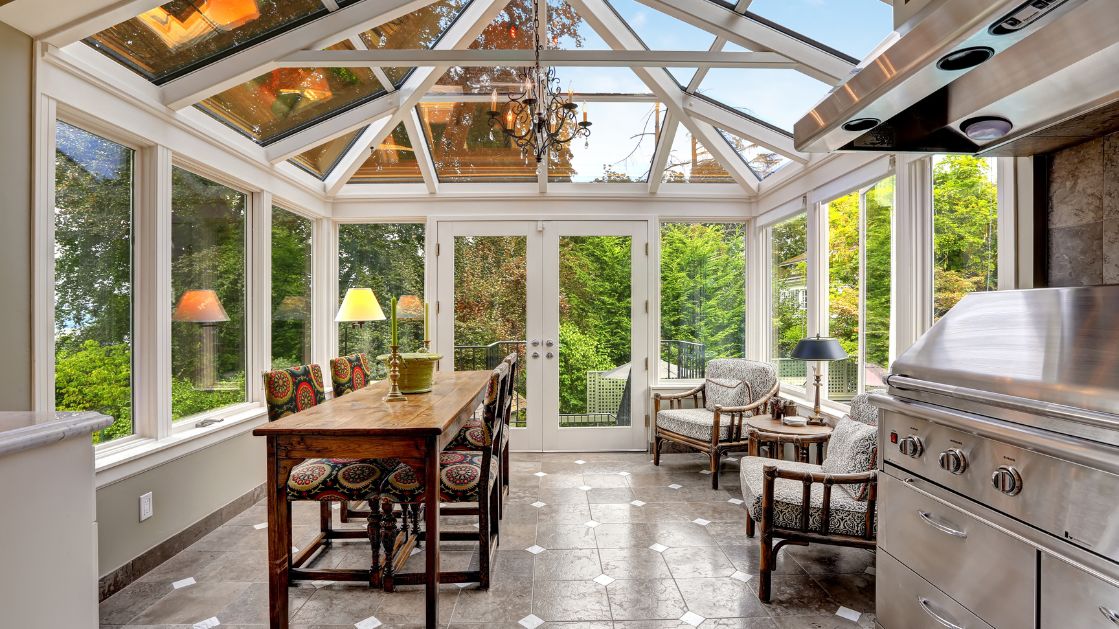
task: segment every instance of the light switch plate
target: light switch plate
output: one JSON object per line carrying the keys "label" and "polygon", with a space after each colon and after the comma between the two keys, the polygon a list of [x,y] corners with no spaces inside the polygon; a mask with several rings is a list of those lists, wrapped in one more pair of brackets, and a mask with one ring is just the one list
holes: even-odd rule
{"label": "light switch plate", "polygon": [[139,518],[141,522],[150,518],[154,515],[153,498],[152,492],[148,492],[140,496],[140,516]]}

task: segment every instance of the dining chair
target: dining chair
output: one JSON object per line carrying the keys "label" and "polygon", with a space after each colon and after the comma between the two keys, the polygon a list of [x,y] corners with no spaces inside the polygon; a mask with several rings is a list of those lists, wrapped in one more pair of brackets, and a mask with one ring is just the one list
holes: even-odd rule
{"label": "dining chair", "polygon": [[[330,366],[333,393],[335,398],[354,392],[363,388],[368,384],[371,371],[366,353],[356,353],[331,359]],[[347,502],[343,502],[340,508],[340,521],[347,524],[352,518],[369,518],[369,512],[354,508]]]}
{"label": "dining chair", "polygon": [[[321,547],[329,547],[334,539],[368,538],[373,546],[372,572],[376,574],[380,572],[378,547],[380,523],[379,513],[376,508],[382,484],[399,465],[397,459],[359,459],[314,458],[304,460],[295,466],[289,474],[286,490],[288,504],[295,501],[315,501],[320,503],[320,534],[293,558],[289,557],[293,569],[302,566]],[[275,421],[325,402],[325,391],[321,369],[316,363],[264,372],[262,376],[269,421]],[[370,505],[366,530],[337,530],[333,528],[331,502],[340,502],[344,505],[349,501],[363,501]],[[288,538],[290,548],[291,528],[284,533]]]}

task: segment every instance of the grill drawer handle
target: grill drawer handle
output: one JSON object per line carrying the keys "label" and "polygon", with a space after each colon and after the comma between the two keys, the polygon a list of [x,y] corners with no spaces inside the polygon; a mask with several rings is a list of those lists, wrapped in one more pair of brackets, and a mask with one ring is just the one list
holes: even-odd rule
{"label": "grill drawer handle", "polygon": [[919,596],[916,598],[922,610],[935,621],[941,625],[949,629],[966,629],[966,628],[950,621],[941,616],[932,610],[929,599]]}
{"label": "grill drawer handle", "polygon": [[1115,625],[1119,625],[1119,612],[1101,605],[1099,609],[1102,614]]}
{"label": "grill drawer handle", "polygon": [[946,534],[963,539],[967,539],[967,533],[937,521],[929,513],[917,510],[917,515],[928,525]]}

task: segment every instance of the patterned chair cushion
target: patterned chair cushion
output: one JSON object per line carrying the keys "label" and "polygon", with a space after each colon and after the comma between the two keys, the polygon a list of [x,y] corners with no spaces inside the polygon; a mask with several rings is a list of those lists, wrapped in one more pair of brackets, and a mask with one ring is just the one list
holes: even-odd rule
{"label": "patterned chair cushion", "polygon": [[716,406],[729,407],[739,407],[747,404],[747,384],[742,380],[706,378],[704,388],[705,406],[706,410],[714,412]]}
{"label": "patterned chair cushion", "polygon": [[[745,399],[742,405],[752,403],[757,401],[776,386],[778,381],[776,368],[772,364],[744,359],[714,359],[707,363],[705,369],[706,378],[721,381],[740,381],[746,383]],[[714,406],[709,393],[705,390],[706,405],[707,409],[713,411]]]}
{"label": "patterned chair cushion", "polygon": [[[704,408],[690,409],[684,408],[661,410],[657,415],[656,419],[657,427],[682,435],[706,441],[711,441],[714,421],[714,413]],[[719,431],[719,440],[724,441],[730,437],[731,423],[730,416],[721,416]]]}
{"label": "patterned chair cushion", "polygon": [[456,436],[445,449],[449,451],[477,451],[489,444],[492,438],[484,420],[479,417],[473,417],[466,421]]}
{"label": "patterned chair cushion", "polygon": [[[763,466],[769,463],[785,470],[812,472],[821,472],[821,466],[812,464],[758,457],[745,457],[740,460],[740,475],[743,497],[755,522],[761,523],[761,505],[764,481]],[[863,536],[865,532],[865,518],[867,503],[854,500],[848,492],[833,491],[831,495],[831,507],[829,533]],[[798,481],[776,478],[774,490],[774,527],[799,530],[802,505],[802,484]],[[823,484],[813,482],[809,515],[809,528],[819,532],[822,527],[821,515],[823,500]]]}
{"label": "patterned chair cushion", "polygon": [[878,409],[869,402],[869,395],[864,393],[854,396],[849,403],[850,410],[848,416],[855,421],[871,426],[878,426]]}
{"label": "patterned chair cushion", "polygon": [[[440,454],[441,477],[440,502],[455,503],[477,501],[479,494],[482,454],[477,452],[457,452],[445,451]],[[384,495],[396,503],[417,503],[425,500],[425,488],[420,477],[411,466],[403,464],[390,474],[384,488]],[[497,461],[495,456],[491,461],[489,484],[492,486],[496,478]]]}
{"label": "patterned chair cushion", "polygon": [[391,472],[400,466],[398,459],[328,459],[316,458],[305,460],[294,467],[289,475],[287,487],[287,500],[342,501],[376,499],[385,480]]}
{"label": "patterned chair cushion", "polygon": [[[510,363],[503,362],[494,369],[488,384],[481,407],[476,411],[475,416],[465,421],[458,434],[444,450],[463,451],[478,451],[492,444],[495,421],[504,421],[503,412],[507,412],[509,400],[502,388],[503,384],[507,383],[510,373]],[[503,402],[507,407],[498,408]]]}
{"label": "patterned chair cushion", "polygon": [[[836,425],[828,442],[827,458],[823,461],[821,467],[822,471],[831,474],[848,474],[865,472],[875,468],[877,461],[877,428],[861,423],[847,417],[842,417]],[[856,500],[866,501],[870,486],[864,484],[839,486]]]}
{"label": "patterned chair cushion", "polygon": [[269,421],[273,421],[319,404],[326,400],[321,369],[317,364],[311,364],[266,372],[263,377]]}
{"label": "patterned chair cushion", "polygon": [[335,397],[347,394],[365,387],[371,372],[368,360],[364,353],[359,353],[332,359],[330,363],[333,390]]}

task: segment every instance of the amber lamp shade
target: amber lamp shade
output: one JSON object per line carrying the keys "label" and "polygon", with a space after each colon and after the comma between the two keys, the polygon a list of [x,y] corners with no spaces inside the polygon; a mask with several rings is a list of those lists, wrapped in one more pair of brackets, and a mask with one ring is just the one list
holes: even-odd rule
{"label": "amber lamp shade", "polygon": [[295,94],[307,101],[321,101],[331,99],[333,94],[323,69],[282,68],[275,71],[278,84],[277,93],[281,95]]}
{"label": "amber lamp shade", "polygon": [[412,295],[405,295],[400,297],[397,303],[397,317],[400,319],[419,319],[423,318],[424,312],[422,300],[418,296]]}
{"label": "amber lamp shade", "polygon": [[228,32],[259,18],[260,14],[256,0],[203,0],[193,3],[170,3],[161,7],[154,8],[139,15],[137,20],[154,33],[172,50],[190,42],[219,31]]}
{"label": "amber lamp shade", "polygon": [[359,322],[385,320],[386,317],[380,305],[371,288],[349,288],[340,307],[335,319],[336,322]]}
{"label": "amber lamp shade", "polygon": [[176,322],[187,322],[211,325],[217,323],[229,321],[229,317],[221,304],[215,291],[211,289],[191,289],[184,292],[180,297],[172,315],[172,320]]}

